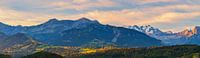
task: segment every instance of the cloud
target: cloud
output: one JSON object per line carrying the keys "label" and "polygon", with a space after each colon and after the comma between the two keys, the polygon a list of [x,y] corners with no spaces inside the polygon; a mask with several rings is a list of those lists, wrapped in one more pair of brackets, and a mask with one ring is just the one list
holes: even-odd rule
{"label": "cloud", "polygon": [[168,12],[170,13],[165,13],[159,16],[157,16],[153,17],[151,21],[148,21],[148,23],[146,21],[146,24],[158,23],[176,23],[182,20],[189,20],[200,16],[200,12],[196,12],[184,13]]}
{"label": "cloud", "polygon": [[74,9],[75,10],[86,10],[91,8],[104,7],[110,7],[115,6],[118,4],[116,2],[109,0],[67,0],[65,1],[60,1],[50,2],[46,4],[48,5],[45,5],[45,7],[50,8],[57,10]]}
{"label": "cloud", "polygon": [[132,10],[133,11],[129,10],[123,10],[121,11],[113,11],[107,12],[97,11],[91,12],[84,14],[79,15],[78,17],[88,17],[100,20],[103,23],[117,24],[121,25],[119,24],[126,25],[132,25],[134,24],[141,25],[154,24],[169,23],[169,24],[178,22],[184,20],[189,20],[200,16],[200,12],[194,12],[182,13],[172,12],[162,13],[159,15],[155,15],[149,16],[152,14],[149,14],[145,13]]}
{"label": "cloud", "polygon": [[60,18],[64,18],[65,16],[66,15],[58,14],[52,14],[48,15],[44,13],[40,13],[28,12],[18,11],[3,7],[0,7],[0,21],[6,23],[6,24],[15,25],[26,25],[24,26],[30,25],[34,25],[39,24],[48,20],[48,19],[57,17]]}
{"label": "cloud", "polygon": [[[161,12],[166,12],[178,10],[184,11],[188,12],[187,11],[191,12],[189,11],[200,11],[199,6],[200,8],[200,5],[195,5],[181,4],[177,4],[175,5],[171,5],[161,6],[153,7],[149,7],[141,9],[142,10],[144,11],[153,10],[151,11],[155,10]],[[155,13],[156,13],[156,12],[155,11]]]}
{"label": "cloud", "polygon": [[[1,14],[0,18],[2,18],[5,20],[1,20],[6,22],[10,21],[9,24],[13,24],[14,25],[19,24],[28,25],[37,24],[48,20],[48,19],[56,17],[56,18],[67,19],[77,19],[83,17],[88,17],[94,19],[96,19],[103,23],[107,24],[120,25],[135,25],[133,24],[139,25],[156,24],[169,23],[173,23],[186,19],[190,20],[188,19],[194,18],[200,16],[200,12],[196,11],[190,12],[180,13],[172,11],[175,9],[183,9],[188,10],[188,8],[192,10],[193,10],[197,9],[194,7],[198,7],[200,6],[196,6],[189,8],[189,6],[183,5],[180,5],[176,6],[170,6],[162,7],[146,8],[138,10],[132,9],[128,9],[113,11],[92,11],[80,14],[68,15],[70,14],[48,14],[48,15],[44,13],[40,13],[26,12],[22,12],[6,8],[1,8],[0,10]],[[21,23],[23,22],[31,22],[29,23]],[[154,12],[155,10],[157,12]],[[17,22],[15,21],[16,19],[17,21]],[[151,12],[152,10],[153,12]],[[18,21],[19,19],[19,23]],[[178,8],[175,8],[176,7]],[[164,10],[165,9],[167,10]]]}
{"label": "cloud", "polygon": [[134,0],[132,1],[139,3],[137,4],[141,4],[154,3],[167,2],[177,2],[177,0]]}

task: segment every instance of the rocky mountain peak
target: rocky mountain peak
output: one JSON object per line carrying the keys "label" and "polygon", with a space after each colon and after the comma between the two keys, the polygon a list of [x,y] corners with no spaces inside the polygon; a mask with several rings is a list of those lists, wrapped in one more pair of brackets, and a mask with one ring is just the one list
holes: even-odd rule
{"label": "rocky mountain peak", "polygon": [[189,37],[193,35],[195,33],[191,31],[193,30],[186,29],[183,31],[178,33],[178,35],[181,35]]}
{"label": "rocky mountain peak", "polygon": [[195,34],[200,34],[200,26],[195,26],[197,27],[193,28],[192,32]]}
{"label": "rocky mountain peak", "polygon": [[141,32],[148,34],[153,34],[163,32],[161,31],[157,28],[155,28],[150,25],[141,26],[133,25],[135,26],[131,26],[127,27],[130,29],[134,29]]}

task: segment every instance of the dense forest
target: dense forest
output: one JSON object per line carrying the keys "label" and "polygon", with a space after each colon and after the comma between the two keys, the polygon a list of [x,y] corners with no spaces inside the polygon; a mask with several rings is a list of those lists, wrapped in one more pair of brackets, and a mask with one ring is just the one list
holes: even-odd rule
{"label": "dense forest", "polygon": [[12,58],[8,55],[6,55],[0,54],[0,58]]}
{"label": "dense forest", "polygon": [[[45,51],[34,53],[36,54],[28,55],[21,58],[200,58],[199,55],[200,57],[200,46],[194,45],[177,45],[175,46],[171,46],[157,47],[141,48],[118,48],[110,49],[106,49],[103,51],[97,51],[93,53],[87,53],[85,54],[77,53],[77,55],[71,56],[73,55],[69,55],[61,56],[61,55],[48,52],[43,52]],[[4,55],[0,55],[0,58],[10,58],[10,56]],[[67,52],[66,50],[65,52]],[[71,57],[68,57],[69,56]]]}
{"label": "dense forest", "polygon": [[23,58],[64,58],[62,56],[55,54],[47,52],[41,51],[42,52],[38,52],[34,54],[22,57]]}
{"label": "dense forest", "polygon": [[118,49],[114,49],[108,50],[104,52],[98,52],[90,54],[82,55],[79,57],[84,58],[193,58],[197,57],[195,58],[200,58],[199,56],[200,54],[200,46],[192,45],[176,45],[178,46],[173,46],[159,47],[143,48],[130,48]]}

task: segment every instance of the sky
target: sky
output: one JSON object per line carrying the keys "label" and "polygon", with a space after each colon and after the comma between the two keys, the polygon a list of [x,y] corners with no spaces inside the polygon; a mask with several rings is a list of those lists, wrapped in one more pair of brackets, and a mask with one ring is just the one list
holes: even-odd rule
{"label": "sky", "polygon": [[52,18],[57,18],[61,20],[75,20],[80,18],[83,17],[89,18],[93,20],[97,20],[103,24],[107,24],[119,26],[140,25],[151,25],[164,31],[172,31],[176,32],[181,31],[186,28],[191,28],[195,26],[199,26],[200,24],[200,0],[0,0],[0,22],[2,22],[11,25],[21,25],[25,26],[36,25],[44,22],[47,21]]}

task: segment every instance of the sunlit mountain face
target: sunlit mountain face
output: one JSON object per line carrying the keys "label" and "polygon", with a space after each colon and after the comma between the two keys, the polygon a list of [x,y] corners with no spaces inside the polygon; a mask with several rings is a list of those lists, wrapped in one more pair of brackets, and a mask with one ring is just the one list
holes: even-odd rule
{"label": "sunlit mountain face", "polygon": [[[48,56],[47,58],[97,58],[101,57],[106,58],[118,58],[116,57],[125,58],[189,58],[193,57],[200,58],[200,52],[199,48],[200,42],[200,0],[0,0],[0,58],[44,58]],[[161,50],[164,53],[160,53]]]}

